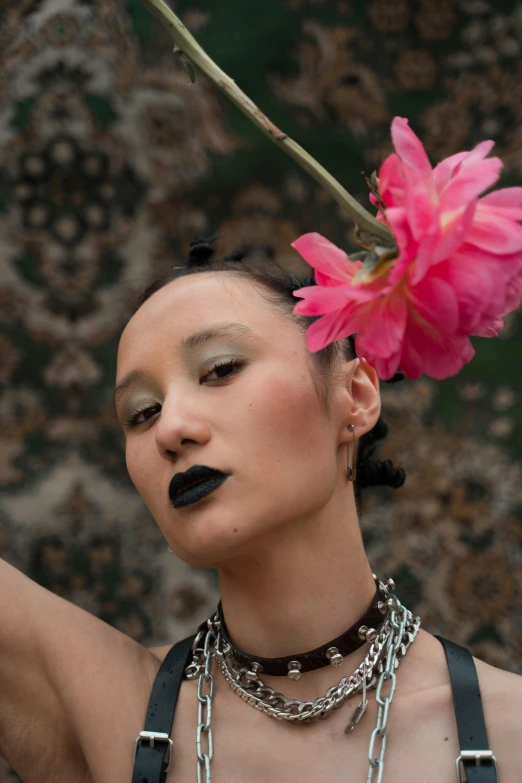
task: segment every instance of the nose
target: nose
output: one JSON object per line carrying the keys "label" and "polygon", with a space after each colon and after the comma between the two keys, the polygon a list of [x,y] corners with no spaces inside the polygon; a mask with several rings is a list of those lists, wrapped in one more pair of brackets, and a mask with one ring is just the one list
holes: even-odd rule
{"label": "nose", "polygon": [[163,454],[175,454],[179,457],[189,447],[196,445],[202,446],[208,442],[211,436],[211,429],[207,421],[201,414],[186,410],[186,406],[182,411],[178,405],[175,410],[173,406],[164,405],[159,415],[155,429],[156,440],[159,451]]}

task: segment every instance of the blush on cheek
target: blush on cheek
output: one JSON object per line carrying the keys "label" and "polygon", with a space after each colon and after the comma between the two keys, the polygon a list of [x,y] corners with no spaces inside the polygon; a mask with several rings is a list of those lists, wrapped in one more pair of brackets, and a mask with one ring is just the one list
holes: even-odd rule
{"label": "blush on cheek", "polygon": [[311,422],[319,411],[319,402],[311,379],[308,375],[299,374],[297,381],[288,379],[272,378],[266,382],[263,389],[258,396],[258,405],[262,406],[263,415],[267,415],[274,428],[282,435],[286,433],[291,436],[302,435],[303,427],[309,427]]}

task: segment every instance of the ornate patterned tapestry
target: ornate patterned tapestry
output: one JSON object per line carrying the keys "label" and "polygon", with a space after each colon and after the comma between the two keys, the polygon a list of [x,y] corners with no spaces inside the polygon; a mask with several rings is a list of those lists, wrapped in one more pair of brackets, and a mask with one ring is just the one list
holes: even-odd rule
{"label": "ornate patterned tapestry", "polygon": [[[128,297],[184,260],[194,235],[220,233],[232,247],[247,238],[273,241],[279,260],[294,272],[309,270],[289,244],[303,232],[316,230],[347,250],[355,250],[351,222],[324,191],[267,138],[198,71],[192,86],[162,26],[137,0],[3,0],[0,15],[0,555],[38,583],[82,607],[147,646],[171,643],[188,634],[216,606],[216,575],[189,568],[168,552],[167,545],[126,473],[123,436],[112,406],[118,339],[128,317]],[[208,53],[277,125],[313,155],[365,205],[370,205],[361,172],[371,173],[391,151],[390,122],[395,115],[408,117],[434,162],[491,137],[506,167],[499,188],[520,183],[522,172],[522,3],[505,0],[268,0],[262,4],[184,0],[171,5]],[[365,491],[361,523],[370,563],[380,578],[394,577],[400,599],[422,618],[422,628],[451,638],[488,663],[522,674],[522,427],[521,316],[510,314],[498,339],[473,338],[476,356],[455,379],[382,384],[383,415],[391,430],[378,455],[406,468],[407,482],[400,490],[376,488]],[[6,767],[0,781],[18,780]]]}

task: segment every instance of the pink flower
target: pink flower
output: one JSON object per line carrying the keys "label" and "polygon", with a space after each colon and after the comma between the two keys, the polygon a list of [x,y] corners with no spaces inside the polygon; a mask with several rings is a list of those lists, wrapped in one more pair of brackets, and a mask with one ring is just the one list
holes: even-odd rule
{"label": "pink flower", "polygon": [[[455,375],[476,354],[468,336],[496,337],[504,324],[501,316],[517,308],[522,297],[522,225],[522,187],[506,188],[478,197],[498,180],[503,162],[498,158],[486,158],[495,142],[483,141],[471,151],[458,153],[440,162],[433,170],[422,143],[409,127],[407,119],[395,117],[390,128],[395,150],[383,163],[379,172],[379,195],[384,208],[376,218],[389,226],[398,250],[398,258],[378,263],[375,269],[354,282],[354,275],[365,266],[362,261],[352,261],[345,252],[316,232],[304,234],[291,244],[316,271],[316,284],[293,292],[303,299],[293,308],[296,315],[324,315],[307,329],[307,348],[313,352],[356,332],[356,354],[365,357],[383,380],[391,378],[399,368],[412,380],[424,374],[440,380]],[[371,202],[378,203],[372,193]]]}

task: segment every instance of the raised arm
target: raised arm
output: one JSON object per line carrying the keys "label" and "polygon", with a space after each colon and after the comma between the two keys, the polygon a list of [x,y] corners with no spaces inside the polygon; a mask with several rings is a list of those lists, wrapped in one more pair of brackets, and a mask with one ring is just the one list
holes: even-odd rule
{"label": "raised arm", "polygon": [[[159,664],[151,652],[123,633],[83,609],[40,586],[11,565],[0,559],[0,753],[26,783],[90,783],[102,779],[120,780],[131,779],[133,742],[143,727],[151,686]],[[106,740],[109,732],[112,736],[110,749]]]}
{"label": "raised arm", "polygon": [[57,748],[63,750],[64,760],[69,756],[79,759],[80,753],[74,733],[62,705],[49,668],[48,640],[56,621],[56,600],[62,600],[37,584],[11,565],[0,559],[0,753],[25,781],[50,779],[47,773],[57,763]]}

